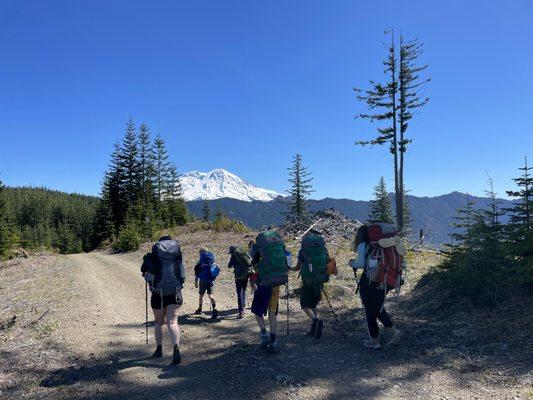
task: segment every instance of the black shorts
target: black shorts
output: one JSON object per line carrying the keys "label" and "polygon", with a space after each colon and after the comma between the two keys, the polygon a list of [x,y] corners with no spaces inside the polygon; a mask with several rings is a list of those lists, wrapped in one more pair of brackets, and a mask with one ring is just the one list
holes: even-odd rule
{"label": "black shorts", "polygon": [[199,281],[199,293],[200,295],[204,295],[206,292],[210,295],[213,294],[214,284],[214,282],[209,282],[211,283]]}
{"label": "black shorts", "polygon": [[309,284],[303,283],[302,285],[300,299],[300,304],[302,308],[316,308],[316,307],[321,299],[321,295],[323,284]]}
{"label": "black shorts", "polygon": [[151,299],[151,305],[152,309],[156,309],[159,310],[165,308],[170,305],[174,305],[181,306],[183,303],[183,297],[180,289],[176,294],[169,295],[165,295],[162,297],[156,292],[152,292]]}

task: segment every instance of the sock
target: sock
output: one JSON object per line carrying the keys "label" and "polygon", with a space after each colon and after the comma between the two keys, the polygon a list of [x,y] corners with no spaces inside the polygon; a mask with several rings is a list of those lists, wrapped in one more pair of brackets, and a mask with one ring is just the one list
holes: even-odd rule
{"label": "sock", "polygon": [[276,338],[276,334],[275,333],[271,333],[270,335],[271,339],[271,342],[275,342]]}
{"label": "sock", "polygon": [[261,334],[266,334],[267,333],[266,328],[262,328],[261,330]]}

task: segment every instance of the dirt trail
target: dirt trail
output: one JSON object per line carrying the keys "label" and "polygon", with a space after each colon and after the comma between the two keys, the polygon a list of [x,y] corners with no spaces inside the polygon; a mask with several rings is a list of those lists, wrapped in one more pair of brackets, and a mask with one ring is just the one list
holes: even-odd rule
{"label": "dirt trail", "polygon": [[[217,283],[216,294],[220,317],[216,322],[210,321],[208,313],[202,316],[191,315],[197,306],[197,292],[189,276],[184,292],[185,303],[181,311],[180,321],[183,363],[178,366],[169,365],[170,345],[166,337],[164,345],[167,357],[157,360],[148,359],[155,345],[150,328],[150,346],[146,347],[143,323],[145,318],[144,284],[139,273],[139,255],[112,255],[104,253],[90,253],[57,258],[67,264],[75,277],[70,300],[56,313],[61,328],[51,336],[70,361],[65,367],[47,371],[37,398],[99,399],[127,398],[132,399],[158,398],[171,399],[231,399],[252,398],[285,399],[508,399],[527,398],[526,385],[520,383],[511,375],[498,375],[479,364],[468,349],[462,349],[464,357],[445,349],[455,343],[438,342],[450,334],[436,335],[420,321],[409,321],[411,325],[404,341],[400,346],[381,352],[369,352],[361,346],[364,324],[360,313],[354,317],[359,324],[354,327],[345,325],[349,338],[344,341],[323,302],[319,309],[326,323],[324,338],[320,341],[303,336],[309,325],[299,309],[297,295],[291,296],[291,336],[285,336],[285,312],[280,315],[279,337],[282,347],[280,354],[272,355],[257,350],[258,335],[254,318],[249,312],[243,320],[236,319],[236,303],[231,272],[224,268]],[[337,304],[342,319],[348,318]]]}

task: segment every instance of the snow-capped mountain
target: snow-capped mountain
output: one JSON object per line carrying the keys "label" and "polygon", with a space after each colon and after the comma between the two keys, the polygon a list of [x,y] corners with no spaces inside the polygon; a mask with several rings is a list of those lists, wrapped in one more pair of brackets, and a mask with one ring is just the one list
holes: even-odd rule
{"label": "snow-capped mountain", "polygon": [[270,201],[281,195],[277,192],[257,187],[247,182],[241,178],[223,169],[215,169],[207,173],[195,171],[189,172],[181,175],[180,180],[183,190],[185,200],[212,200],[227,197],[247,201],[259,200],[260,201]]}

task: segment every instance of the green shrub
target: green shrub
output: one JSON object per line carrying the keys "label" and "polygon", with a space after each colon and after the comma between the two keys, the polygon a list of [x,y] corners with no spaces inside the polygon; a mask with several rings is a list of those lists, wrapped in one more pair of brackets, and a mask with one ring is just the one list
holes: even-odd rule
{"label": "green shrub", "polygon": [[123,252],[134,251],[138,249],[141,243],[142,239],[138,229],[134,224],[129,223],[124,226],[120,231],[117,237],[116,241],[113,242],[113,249],[117,251]]}
{"label": "green shrub", "polygon": [[241,222],[230,218],[224,215],[219,215],[212,224],[213,230],[218,232],[222,231],[237,232],[239,233],[248,231],[248,228]]}

